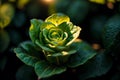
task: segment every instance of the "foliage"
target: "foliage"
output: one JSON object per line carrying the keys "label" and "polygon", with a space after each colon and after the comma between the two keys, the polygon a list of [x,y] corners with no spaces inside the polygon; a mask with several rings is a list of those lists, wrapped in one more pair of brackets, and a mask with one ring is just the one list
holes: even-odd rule
{"label": "foliage", "polygon": [[120,38],[120,0],[54,0],[51,2],[45,2],[48,0],[0,0],[0,7],[0,79],[7,80],[38,80],[36,79],[45,80],[119,80],[120,78]]}
{"label": "foliage", "polygon": [[[76,67],[83,64],[96,55],[96,53],[89,45],[82,41],[78,39],[76,39],[79,35],[81,29],[80,28],[80,27],[73,25],[68,16],[65,15],[60,13],[59,13],[49,16],[44,22],[41,20],[39,20],[35,19],[31,20],[31,26],[29,30],[30,37],[32,41],[32,44],[31,42],[27,42],[21,43],[21,45],[17,48],[15,48],[15,52],[18,58],[22,60],[25,64],[35,67],[35,71],[39,77],[39,78],[43,78],[51,76],[57,74],[59,74],[65,71],[67,67]],[[44,59],[41,58],[44,57]],[[42,52],[39,52],[40,51]],[[84,55],[85,54],[87,55]]]}

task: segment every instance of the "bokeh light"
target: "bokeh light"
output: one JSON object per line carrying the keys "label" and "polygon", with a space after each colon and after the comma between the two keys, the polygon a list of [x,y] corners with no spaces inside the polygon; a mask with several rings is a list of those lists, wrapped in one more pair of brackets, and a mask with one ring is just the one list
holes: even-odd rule
{"label": "bokeh light", "polygon": [[41,3],[49,5],[49,4],[53,4],[58,0],[39,0]]}

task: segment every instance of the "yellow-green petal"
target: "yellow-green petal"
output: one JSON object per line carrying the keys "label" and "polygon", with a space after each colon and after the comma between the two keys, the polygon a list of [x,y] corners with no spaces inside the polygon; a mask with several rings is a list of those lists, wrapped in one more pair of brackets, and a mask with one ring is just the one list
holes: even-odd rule
{"label": "yellow-green petal", "polygon": [[58,14],[54,14],[49,17],[44,21],[46,22],[50,22],[57,26],[62,23],[65,22],[70,22],[70,18],[67,16],[61,13],[56,13]]}

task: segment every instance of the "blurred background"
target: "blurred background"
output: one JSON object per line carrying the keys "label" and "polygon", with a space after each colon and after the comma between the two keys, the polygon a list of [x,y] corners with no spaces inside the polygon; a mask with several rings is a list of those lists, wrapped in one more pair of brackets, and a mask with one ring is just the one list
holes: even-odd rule
{"label": "blurred background", "polygon": [[[120,0],[0,0],[0,80],[37,80],[37,77],[35,73],[34,72],[33,68],[30,67],[25,65],[18,59],[13,51],[14,48],[18,46],[21,42],[28,40],[30,40],[29,34],[30,20],[34,18],[39,19],[46,20],[44,19],[54,13],[63,13],[69,16],[70,18],[73,23],[74,24],[81,27],[83,29],[82,30],[79,37],[80,38],[83,40],[84,40],[90,44],[96,51],[100,51],[104,49],[103,43],[102,42],[103,28],[107,21],[108,20],[113,16],[119,14],[120,14]],[[109,73],[105,75],[91,80],[117,80],[116,75],[114,77],[114,73],[115,74],[119,75],[115,69],[114,72],[110,71]],[[73,79],[68,79],[71,80]]]}

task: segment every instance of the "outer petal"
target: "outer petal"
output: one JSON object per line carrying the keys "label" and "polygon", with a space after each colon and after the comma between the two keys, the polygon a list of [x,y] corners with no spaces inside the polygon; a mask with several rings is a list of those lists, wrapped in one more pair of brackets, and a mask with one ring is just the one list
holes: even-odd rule
{"label": "outer petal", "polygon": [[51,22],[57,26],[60,24],[64,22],[70,22],[70,21],[69,17],[61,13],[56,13],[58,14],[54,14],[49,17],[44,21],[47,22]]}
{"label": "outer petal", "polygon": [[31,25],[29,29],[29,33],[30,37],[33,42],[37,39],[39,38],[39,33],[40,29],[39,29],[41,24],[44,22],[42,20],[32,19],[31,21]]}
{"label": "outer petal", "polygon": [[35,40],[37,41],[35,43],[44,50],[49,52],[53,52],[55,51],[50,48],[40,43],[39,40]]}
{"label": "outer petal", "polygon": [[73,27],[72,23],[68,22],[70,23],[62,22],[64,23],[61,23],[58,27],[65,32],[67,32],[68,36],[72,35],[71,34],[71,28]]}
{"label": "outer petal", "polygon": [[75,39],[79,36],[81,29],[79,26],[75,26],[73,30],[71,31],[73,39],[72,39],[65,45],[67,46],[71,44],[72,43],[74,43],[72,42],[76,40]]}
{"label": "outer petal", "polygon": [[44,28],[46,29],[50,29],[52,27],[57,27],[55,25],[50,22],[46,22],[42,23],[42,25],[40,27],[41,32]]}

